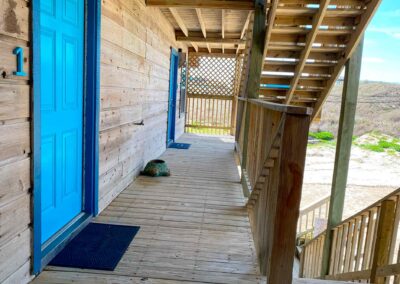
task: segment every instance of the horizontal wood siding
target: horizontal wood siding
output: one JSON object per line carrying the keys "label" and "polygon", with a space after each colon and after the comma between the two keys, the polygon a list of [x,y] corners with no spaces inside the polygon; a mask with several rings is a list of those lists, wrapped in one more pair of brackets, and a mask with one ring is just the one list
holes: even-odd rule
{"label": "horizontal wood siding", "polygon": [[[30,226],[31,222],[30,165],[31,160],[30,155],[31,151],[30,138],[30,95],[29,76],[30,44],[29,31],[30,27],[29,16],[29,1],[19,0],[0,0],[0,7],[0,283],[23,283],[29,281],[30,277],[29,272],[30,266],[31,248],[30,244],[32,236]],[[13,49],[18,46],[22,47],[24,51],[24,71],[29,75],[25,77],[18,77],[12,74],[16,70],[16,57],[13,53]]]}
{"label": "horizontal wood siding", "polygon": [[[157,157],[165,150],[169,80],[170,46],[179,47],[175,44],[173,29],[156,8],[145,8],[143,1],[104,0],[102,10],[101,62],[100,171],[100,202],[99,206],[101,210],[114,199],[117,194],[129,185],[147,160]],[[30,104],[31,100],[30,75],[30,1],[22,0],[0,0],[0,283],[25,283],[31,279],[30,268],[32,231],[31,226],[32,217],[31,174],[31,123]],[[24,49],[24,71],[29,75],[25,77],[16,77],[13,73],[16,69],[16,57],[12,52],[17,45]],[[183,133],[184,118],[177,113],[177,138]],[[134,125],[143,120],[144,126]]]}
{"label": "horizontal wood siding", "polygon": [[[164,152],[166,143],[170,56],[170,47],[180,48],[175,41],[173,29],[157,8],[145,8],[144,1],[136,0],[127,1],[119,0],[103,0],[102,5],[101,50],[101,102],[100,125],[100,155],[99,208],[101,212],[117,195],[131,183],[148,160],[155,158]],[[184,116],[180,118],[177,110],[177,120],[176,133],[178,138],[183,132],[184,124]],[[179,102],[179,88],[176,102]],[[138,125],[143,121],[144,125]]]}

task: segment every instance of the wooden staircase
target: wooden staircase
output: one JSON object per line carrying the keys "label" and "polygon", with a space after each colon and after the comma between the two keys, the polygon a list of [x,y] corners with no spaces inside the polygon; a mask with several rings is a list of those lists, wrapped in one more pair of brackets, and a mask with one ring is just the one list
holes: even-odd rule
{"label": "wooden staircase", "polygon": [[264,59],[260,81],[259,97],[272,102],[310,107],[314,108],[313,118],[318,114],[330,91],[339,77],[343,68],[360,41],[367,26],[382,0],[272,0],[267,7],[267,20],[264,51]]}

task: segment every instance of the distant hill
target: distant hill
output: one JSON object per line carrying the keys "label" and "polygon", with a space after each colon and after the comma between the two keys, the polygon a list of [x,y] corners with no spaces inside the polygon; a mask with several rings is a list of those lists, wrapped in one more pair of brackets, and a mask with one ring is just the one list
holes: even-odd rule
{"label": "distant hill", "polygon": [[[369,132],[376,131],[395,136],[400,138],[400,84],[382,82],[362,81],[360,85],[357,109],[356,114],[355,135],[358,136]],[[334,87],[323,108],[321,122],[312,124],[311,131],[328,131],[333,132],[336,136],[340,111],[341,97],[343,82],[338,81]]]}

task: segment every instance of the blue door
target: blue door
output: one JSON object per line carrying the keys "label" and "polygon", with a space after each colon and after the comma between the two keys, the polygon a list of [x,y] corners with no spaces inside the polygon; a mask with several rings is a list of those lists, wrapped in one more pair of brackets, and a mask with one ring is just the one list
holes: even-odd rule
{"label": "blue door", "polygon": [[175,139],[175,130],[176,108],[176,101],[178,73],[178,68],[179,60],[177,51],[175,49],[171,49],[170,72],[170,84],[169,99],[168,116],[167,139],[167,145],[171,144]]}
{"label": "blue door", "polygon": [[82,178],[83,90],[84,42],[84,0],[40,0],[40,66],[39,70],[41,81],[40,129],[41,133],[41,225],[41,240],[42,244],[67,224],[82,211],[83,205]]}

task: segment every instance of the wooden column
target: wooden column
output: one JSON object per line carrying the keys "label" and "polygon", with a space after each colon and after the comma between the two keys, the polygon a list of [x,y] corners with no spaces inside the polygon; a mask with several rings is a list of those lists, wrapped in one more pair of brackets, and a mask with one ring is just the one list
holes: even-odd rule
{"label": "wooden column", "polygon": [[[278,186],[267,194],[270,201],[273,199],[275,204],[267,212],[266,237],[268,256],[266,263],[260,263],[260,266],[266,265],[267,278],[269,284],[292,283],[293,267],[293,263],[295,255],[295,248],[297,221],[299,213],[304,170],[308,135],[310,120],[310,116],[303,116],[287,114],[282,135],[280,159],[278,175]],[[260,270],[263,271],[263,266]]]}
{"label": "wooden column", "polygon": [[[260,86],[260,82],[264,59],[264,50],[266,30],[265,0],[256,0],[252,40],[252,47],[249,56],[249,71],[247,81],[246,90],[245,94],[247,98],[258,98]],[[247,139],[249,128],[249,123],[250,113],[247,107],[247,103],[244,103],[244,129],[243,127],[244,135],[242,155],[242,169],[246,169],[247,157]]]}
{"label": "wooden column", "polygon": [[332,236],[332,229],[342,221],[343,210],[348,173],[350,155],[351,153],[352,140],[357,102],[359,84],[362,58],[363,40],[362,40],[352,56],[346,64],[340,116],[336,152],[330,202],[327,226],[327,232],[323,251],[321,275],[323,277],[329,273],[329,265]]}

